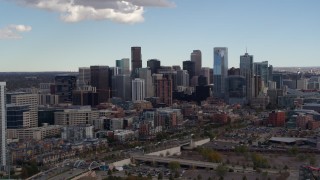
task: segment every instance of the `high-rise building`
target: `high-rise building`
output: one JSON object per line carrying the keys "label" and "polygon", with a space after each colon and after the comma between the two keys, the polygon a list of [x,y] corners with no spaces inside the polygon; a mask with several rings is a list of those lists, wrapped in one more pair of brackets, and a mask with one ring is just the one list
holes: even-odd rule
{"label": "high-rise building", "polygon": [[154,87],[152,82],[152,78],[151,71],[149,68],[140,68],[138,71],[138,76],[140,79],[144,79],[145,83],[145,97],[153,97],[154,95]]}
{"label": "high-rise building", "polygon": [[161,62],[157,59],[151,59],[147,61],[147,67],[149,67],[151,71],[151,74],[159,73],[157,72],[161,67]]}
{"label": "high-rise building", "polygon": [[90,85],[91,78],[91,74],[90,67],[81,67],[79,68],[78,83],[78,87],[81,87]]}
{"label": "high-rise building", "polygon": [[75,89],[76,91],[76,77],[72,75],[57,75],[55,78],[55,94],[59,96],[59,102],[62,103],[71,103],[72,101],[72,93]]}
{"label": "high-rise building", "polygon": [[30,127],[30,115],[29,106],[25,105],[17,105],[7,104],[7,129],[15,129],[26,128]]}
{"label": "high-rise building", "polygon": [[109,77],[109,67],[107,66],[92,66],[90,67],[91,73],[91,86],[96,87],[96,91],[98,94],[98,103],[103,103],[108,102],[110,96]]}
{"label": "high-rise building", "polygon": [[120,98],[125,101],[130,101],[132,100],[131,95],[132,95],[131,90],[132,89],[131,84],[131,77],[128,75],[117,75],[112,78],[112,97],[115,97]]}
{"label": "high-rise building", "polygon": [[227,81],[227,91],[228,103],[231,104],[240,104],[242,105],[246,103],[246,80],[244,76],[234,75],[230,75],[232,76],[228,76]]}
{"label": "high-rise building", "polygon": [[267,86],[269,79],[269,74],[268,61],[264,61],[260,62],[255,62],[254,65],[254,74],[260,76],[262,80],[263,81],[265,86]]}
{"label": "high-rise building", "polygon": [[202,54],[200,50],[193,50],[193,52],[191,54],[191,61],[195,63],[195,76],[200,76],[202,65]]}
{"label": "high-rise building", "polygon": [[245,55],[240,56],[240,75],[245,77],[246,81],[246,96],[248,101],[249,101],[253,98],[254,94],[254,77],[253,60],[253,56],[248,54],[248,53],[243,54]]}
{"label": "high-rise building", "polygon": [[177,86],[181,86],[188,87],[189,85],[189,75],[187,70],[178,70],[177,73]]}
{"label": "high-rise building", "polygon": [[132,100],[133,102],[137,101],[141,101],[145,99],[145,81],[146,80],[137,78],[133,80],[132,81]]}
{"label": "high-rise building", "polygon": [[213,73],[214,77],[213,84],[214,82],[213,93],[214,97],[225,98],[225,93],[226,89],[225,85],[226,83],[226,79],[228,75],[228,49],[225,47],[218,47],[214,48],[214,68]]}
{"label": "high-rise building", "polygon": [[119,68],[119,74],[130,74],[130,62],[129,58],[124,58],[120,60],[116,60],[116,67]]}
{"label": "high-rise building", "polygon": [[273,81],[276,82],[276,88],[278,89],[282,89],[283,85],[283,74],[273,74],[272,78],[273,76]]}
{"label": "high-rise building", "polygon": [[7,124],[6,117],[6,82],[0,82],[0,116],[1,126],[0,124],[1,132],[0,142],[1,146],[0,153],[1,157],[0,161],[2,169],[3,168],[5,168],[7,164],[7,141],[6,132],[7,134],[6,128]]}
{"label": "high-rise building", "polygon": [[131,67],[132,73],[131,71],[132,75],[137,76],[137,72],[135,71],[139,68],[142,68],[142,60],[141,47],[131,47],[131,63],[132,69]]}
{"label": "high-rise building", "polygon": [[33,94],[21,92],[15,92],[13,93],[8,93],[6,94],[6,98],[7,104],[11,104],[17,106],[25,105],[29,107],[30,115],[30,126],[31,128],[36,127],[38,127],[38,94]]}
{"label": "high-rise building", "polygon": [[200,76],[201,75],[207,78],[207,84],[210,84],[210,68],[206,67],[205,67],[201,68]]}
{"label": "high-rise building", "polygon": [[187,70],[189,75],[189,79],[191,79],[194,75],[195,77],[195,62],[191,61],[190,61],[186,60],[188,61],[183,61],[183,70]]}
{"label": "high-rise building", "polygon": [[163,76],[162,78],[158,77],[159,78],[155,79],[155,86],[156,84],[155,91],[155,96],[160,98],[159,99],[160,103],[166,104],[167,106],[171,106],[172,104],[172,90],[173,92],[172,83],[172,79],[169,77]]}

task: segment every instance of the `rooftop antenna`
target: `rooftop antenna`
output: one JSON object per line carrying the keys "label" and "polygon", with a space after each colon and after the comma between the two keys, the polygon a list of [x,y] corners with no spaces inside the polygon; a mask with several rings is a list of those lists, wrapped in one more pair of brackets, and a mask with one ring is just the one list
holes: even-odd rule
{"label": "rooftop antenna", "polygon": [[246,47],[246,54],[247,52],[247,45]]}

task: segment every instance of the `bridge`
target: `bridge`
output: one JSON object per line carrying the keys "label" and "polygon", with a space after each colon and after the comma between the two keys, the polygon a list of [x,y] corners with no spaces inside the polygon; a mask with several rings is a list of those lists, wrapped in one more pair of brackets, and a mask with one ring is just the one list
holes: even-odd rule
{"label": "bridge", "polygon": [[174,161],[179,162],[181,166],[193,167],[198,168],[204,168],[215,169],[219,164],[220,163],[215,163],[199,161],[190,160],[173,158],[163,157],[153,156],[145,155],[141,156],[137,155],[138,156],[134,156],[131,158],[135,161],[152,162],[150,163],[156,162],[165,164],[169,164],[169,163]]}

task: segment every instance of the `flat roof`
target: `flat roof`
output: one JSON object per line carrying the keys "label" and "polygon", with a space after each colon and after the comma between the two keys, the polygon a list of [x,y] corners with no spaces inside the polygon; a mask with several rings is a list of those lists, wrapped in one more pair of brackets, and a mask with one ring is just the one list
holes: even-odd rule
{"label": "flat roof", "polygon": [[306,138],[299,138],[285,137],[272,137],[268,140],[271,141],[275,141],[287,143],[293,143],[300,140],[301,142],[301,140],[304,141],[309,140]]}

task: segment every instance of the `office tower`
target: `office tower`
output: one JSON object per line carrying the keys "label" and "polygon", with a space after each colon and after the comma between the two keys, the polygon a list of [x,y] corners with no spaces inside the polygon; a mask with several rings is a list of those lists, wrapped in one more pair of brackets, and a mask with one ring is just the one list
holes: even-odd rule
{"label": "office tower", "polygon": [[132,72],[131,72],[134,77],[138,76],[136,71],[138,68],[142,68],[142,60],[141,47],[131,47],[131,63],[132,69],[131,67]]}
{"label": "office tower", "polygon": [[130,62],[129,58],[124,58],[120,60],[116,60],[116,67],[119,68],[119,74],[130,74]]}
{"label": "office tower", "polygon": [[149,68],[140,68],[138,71],[138,76],[140,79],[144,79],[145,83],[145,97],[153,97],[154,95],[154,87],[152,82],[152,78],[151,71]]}
{"label": "office tower", "polygon": [[254,93],[254,84],[253,80],[254,76],[253,61],[253,56],[248,54],[248,53],[243,54],[245,55],[240,56],[240,75],[245,77],[246,79],[246,96],[249,102],[250,101],[252,97],[253,99]]}
{"label": "office tower", "polygon": [[236,75],[232,75],[227,77],[227,91],[228,103],[231,104],[240,104],[242,105],[246,103],[246,79],[244,76]]}
{"label": "office tower", "polygon": [[7,134],[6,128],[7,124],[6,117],[6,82],[0,82],[0,114],[1,128],[1,136],[0,140],[1,146],[0,153],[1,155],[0,159],[1,167],[4,168],[6,167],[7,163],[7,141],[6,132]]}
{"label": "office tower", "polygon": [[98,103],[103,103],[108,102],[110,96],[109,79],[109,67],[107,66],[92,66],[90,67],[91,73],[91,86],[96,87],[96,91],[98,94]]}
{"label": "office tower", "polygon": [[146,95],[145,88],[145,81],[146,80],[137,78],[133,80],[132,81],[132,100],[133,102],[137,101],[141,101],[145,99],[145,93]]}
{"label": "office tower", "polygon": [[202,75],[198,76],[198,81],[197,79],[198,83],[197,82],[198,86],[207,86],[208,84],[208,82],[207,77],[206,77]]}
{"label": "office tower", "polygon": [[224,98],[225,98],[225,88],[226,80],[228,72],[228,49],[225,47],[217,47],[215,48],[214,49],[214,71],[213,69],[214,79],[213,81],[214,85],[213,90],[213,94],[215,97]]}
{"label": "office tower", "polygon": [[258,96],[262,90],[263,85],[264,87],[264,82],[261,77],[262,76],[256,75],[254,77],[254,86],[255,84],[254,89],[254,97],[258,97]]}
{"label": "office tower", "polygon": [[159,98],[160,103],[166,104],[167,106],[171,106],[172,104],[172,89],[173,91],[172,84],[172,79],[170,77],[162,76],[162,78],[160,77],[156,78],[155,81],[155,93],[156,97],[160,97]]}
{"label": "office tower", "polygon": [[178,70],[177,73],[177,86],[179,86],[188,87],[189,85],[189,75],[187,70]]}
{"label": "office tower", "polygon": [[59,96],[59,102],[62,103],[71,103],[72,101],[72,93],[76,88],[76,77],[72,75],[57,75],[55,78],[55,94]]}
{"label": "office tower", "polygon": [[298,80],[297,81],[297,89],[304,90],[308,89],[308,79],[303,78]]}
{"label": "office tower", "polygon": [[77,90],[73,92],[73,96],[72,101],[73,99],[72,103],[73,105],[86,106],[90,105],[91,106],[95,106],[99,104],[98,101],[98,94],[95,90],[91,90],[87,89],[89,90]]}
{"label": "office tower", "polygon": [[147,61],[147,67],[149,67],[151,71],[151,74],[159,73],[157,72],[161,67],[161,62],[159,60],[155,59],[151,59]]}
{"label": "office tower", "polygon": [[192,79],[193,76],[195,76],[195,62],[191,61],[190,61],[186,60],[188,61],[183,61],[183,70],[187,70],[189,75],[189,79]]}
{"label": "office tower", "polygon": [[271,82],[273,79],[273,66],[271,65],[269,65],[268,70],[268,74],[269,76],[268,78]]}
{"label": "office tower", "polygon": [[173,65],[172,68],[173,69],[176,71],[181,70],[181,66],[177,65]]}
{"label": "office tower", "polygon": [[283,74],[273,74],[273,81],[277,82],[276,83],[276,88],[278,89],[282,89],[283,85]]}
{"label": "office tower", "polygon": [[17,106],[24,106],[24,105],[29,107],[30,117],[30,126],[28,127],[37,127],[38,125],[38,94],[34,94],[19,92],[15,92],[13,93],[7,93],[6,96],[7,104],[11,104]]}
{"label": "office tower", "polygon": [[131,92],[132,88],[131,87],[131,77],[128,75],[117,75],[112,78],[112,97],[116,97],[120,98],[125,101],[130,101],[132,100],[131,95],[132,95]]}
{"label": "office tower", "polygon": [[91,72],[89,67],[81,67],[79,68],[78,83],[78,87],[81,87],[90,85],[91,77]]}
{"label": "office tower", "polygon": [[228,76],[237,76],[238,75],[239,77],[240,73],[240,68],[235,68],[233,67],[229,69],[228,72]]}
{"label": "office tower", "polygon": [[214,79],[214,74],[213,70],[215,69],[211,68],[210,69],[210,83],[208,83],[212,85],[214,82],[213,83]]}
{"label": "office tower", "polygon": [[172,83],[172,89],[175,90],[177,89],[177,71],[176,71],[169,66],[167,67],[163,67],[162,65],[161,69],[158,70],[158,74],[161,74],[168,79],[171,79]]}
{"label": "office tower", "polygon": [[254,74],[260,76],[263,81],[265,86],[267,86],[269,79],[269,74],[268,61],[263,61],[261,62],[255,62],[254,65]]}
{"label": "office tower", "polygon": [[7,111],[7,129],[15,129],[26,128],[30,127],[30,115],[29,106],[25,105],[18,105],[8,104],[6,105]]}
{"label": "office tower", "polygon": [[210,82],[210,68],[206,67],[202,68],[201,69],[200,75],[201,75],[207,78],[207,83],[209,86]]}
{"label": "office tower", "polygon": [[195,63],[195,76],[200,76],[200,72],[202,67],[202,55],[200,50],[193,50],[193,52],[191,54],[191,61]]}

